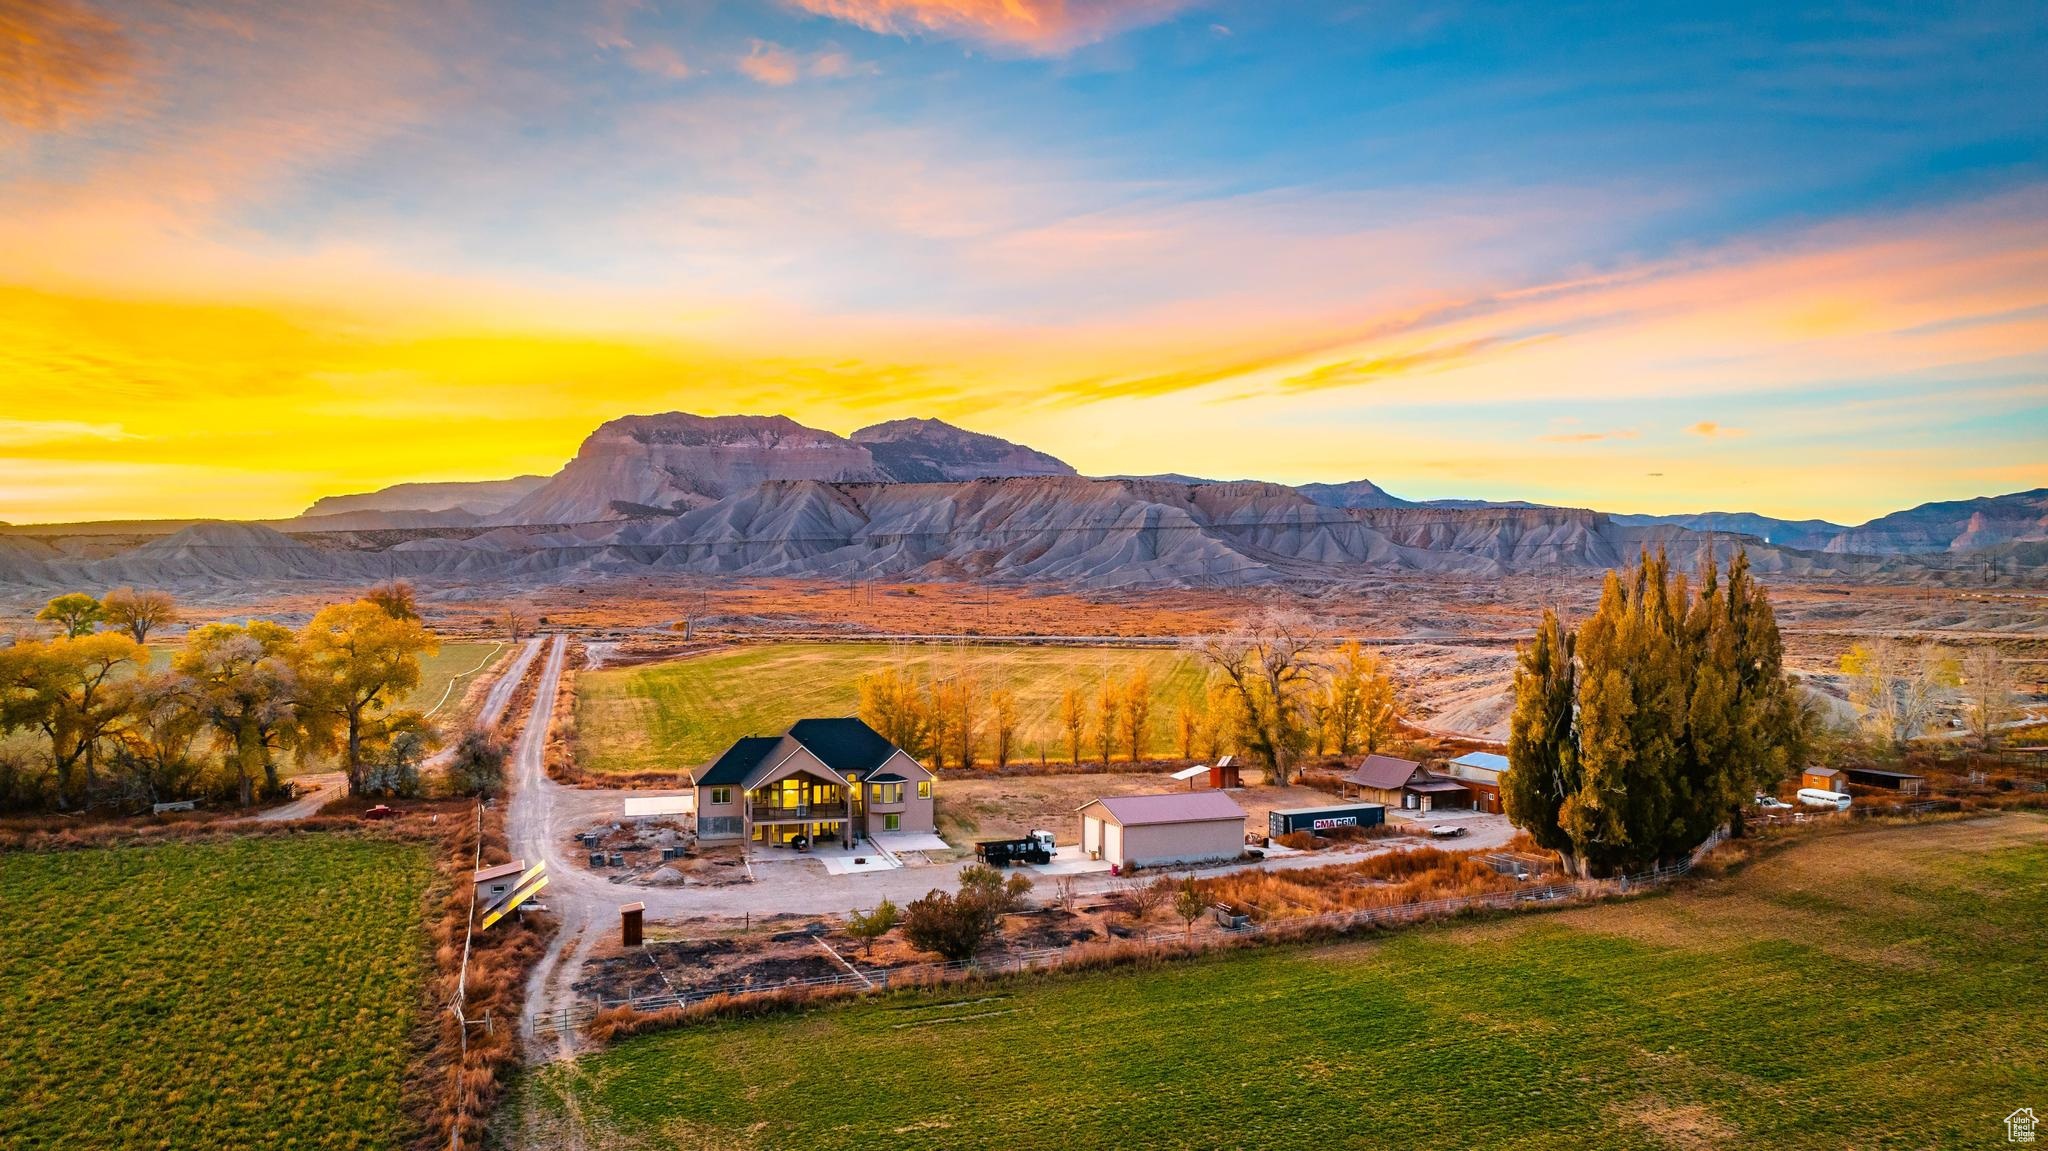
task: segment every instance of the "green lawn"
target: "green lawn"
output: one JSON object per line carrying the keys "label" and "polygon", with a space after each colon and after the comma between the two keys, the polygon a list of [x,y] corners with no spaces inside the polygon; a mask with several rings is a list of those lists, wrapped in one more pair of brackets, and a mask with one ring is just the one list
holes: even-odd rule
{"label": "green lawn", "polygon": [[2001,1119],[2016,1107],[2048,1105],[2048,978],[2048,818],[2015,816],[1902,830],[1876,828],[1799,844],[1731,878],[1632,903],[1418,929],[1372,941],[1250,951],[1155,969],[910,995],[759,1021],[716,1024],[646,1036],[531,1080],[521,1112],[528,1123],[566,1122],[562,1094],[576,1093],[585,1125],[620,1136],[617,1147],[869,1148],[1601,1148],[1929,1148],[2005,1146]]}
{"label": "green lawn", "polygon": [[399,1090],[424,978],[422,897],[431,875],[427,852],[416,846],[336,836],[0,856],[0,911],[7,919],[0,951],[0,1148],[398,1148],[405,1140]]}
{"label": "green lawn", "polygon": [[1104,678],[1126,679],[1137,666],[1146,668],[1156,697],[1149,730],[1151,754],[1178,754],[1175,708],[1202,692],[1206,672],[1194,655],[1172,650],[981,646],[960,649],[872,644],[776,644],[744,647],[664,664],[582,673],[578,680],[577,717],[583,764],[595,771],[670,770],[709,762],[740,736],[776,734],[801,717],[852,715],[858,704],[857,680],[863,673],[905,662],[922,675],[950,674],[969,666],[984,691],[1001,683],[1016,694],[1020,725],[1019,758],[1036,758],[1041,742],[1055,759],[1061,757],[1064,737],[1056,721],[1060,696],[1072,684],[1089,692],[1092,728],[1094,696]]}

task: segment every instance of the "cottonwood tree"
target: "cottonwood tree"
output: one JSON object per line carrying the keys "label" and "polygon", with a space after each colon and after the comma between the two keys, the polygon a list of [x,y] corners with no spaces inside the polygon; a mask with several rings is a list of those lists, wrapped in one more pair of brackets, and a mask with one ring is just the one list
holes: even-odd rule
{"label": "cottonwood tree", "polygon": [[1059,715],[1060,724],[1066,736],[1070,765],[1079,768],[1081,749],[1084,745],[1087,717],[1087,705],[1085,693],[1077,686],[1069,686],[1061,696]]}
{"label": "cottonwood tree", "polygon": [[97,783],[97,769],[102,745],[127,718],[136,673],[147,664],[147,650],[123,633],[106,632],[44,641],[28,641],[0,651],[0,725],[37,732],[43,737],[59,808],[89,805]]}
{"label": "cottonwood tree", "polygon": [[991,750],[996,770],[1001,771],[1010,764],[1014,751],[1018,722],[1015,694],[1007,688],[998,688],[990,694],[990,707],[992,726],[991,737]]}
{"label": "cottonwood tree", "polygon": [[1201,738],[1203,723],[1201,715],[1190,702],[1182,702],[1176,711],[1180,755],[1183,760],[1192,760],[1195,756],[1196,749]]}
{"label": "cottonwood tree", "polygon": [[1312,641],[1306,621],[1290,614],[1268,611],[1236,631],[1202,641],[1195,650],[1219,676],[1235,703],[1236,743],[1269,770],[1277,786],[1288,786],[1297,763],[1309,743],[1306,703],[1317,687],[1314,671],[1306,655]]}
{"label": "cottonwood tree", "polygon": [[395,700],[419,686],[421,657],[439,649],[436,638],[416,620],[399,617],[367,599],[324,607],[301,633],[299,671],[309,709],[340,730],[344,763],[352,796],[364,794],[367,747],[384,734],[379,719]]}
{"label": "cottonwood tree", "polygon": [[2016,714],[2016,684],[2012,668],[1996,647],[1987,644],[1972,649],[1962,660],[1960,666],[1960,681],[1967,694],[1966,725],[1981,749],[1989,750],[1995,745],[2001,725]]}
{"label": "cottonwood tree", "polygon": [[1888,638],[1855,644],[1841,659],[1840,668],[1849,680],[1849,700],[1859,708],[1862,725],[1874,737],[1899,751],[1925,730],[1962,680],[1959,665],[1948,651],[1930,643],[1911,647]]}
{"label": "cottonwood tree", "polygon": [[461,737],[449,762],[448,778],[451,789],[458,795],[492,798],[504,795],[505,769],[508,751],[505,741],[487,730],[472,728]]}
{"label": "cottonwood tree", "polygon": [[123,788],[135,803],[143,805],[189,798],[193,794],[203,766],[195,748],[206,727],[205,718],[196,705],[194,686],[184,675],[168,673],[141,678],[130,693],[127,722],[117,731],[112,758]]}
{"label": "cottonwood tree", "polygon": [[1118,725],[1123,706],[1123,693],[1120,686],[1114,679],[1106,677],[1101,684],[1097,696],[1095,741],[1101,764],[1107,769],[1111,761],[1118,738]]}
{"label": "cottonwood tree", "polygon": [[965,653],[958,654],[958,669],[952,678],[951,701],[956,711],[957,761],[962,768],[974,768],[978,742],[977,719],[977,706],[980,689],[979,678]]}
{"label": "cottonwood tree", "polygon": [[140,591],[126,586],[109,591],[101,600],[104,620],[109,626],[128,632],[137,643],[145,645],[151,632],[176,622],[178,618],[176,602],[170,594],[162,591]]}
{"label": "cottonwood tree", "polygon": [[93,633],[106,614],[102,603],[90,595],[73,592],[52,598],[36,615],[36,620],[56,624],[62,637],[74,639]]}
{"label": "cottonwood tree", "polygon": [[286,627],[263,619],[242,624],[210,624],[191,630],[170,666],[191,685],[195,708],[217,735],[235,780],[238,802],[245,807],[254,801],[254,782],[260,773],[265,796],[276,796],[282,791],[276,756],[286,748],[301,746],[310,723],[317,727],[319,701],[309,699],[298,672],[298,638]]}
{"label": "cottonwood tree", "polygon": [[1326,691],[1324,708],[1325,738],[1339,754],[1348,755],[1361,751],[1373,753],[1393,736],[1397,714],[1394,685],[1377,655],[1352,640],[1337,648]]}
{"label": "cottonwood tree", "polygon": [[1134,765],[1144,759],[1144,747],[1149,737],[1152,706],[1152,688],[1147,670],[1141,665],[1134,668],[1124,687],[1121,726],[1123,737]]}
{"label": "cottonwood tree", "polygon": [[857,684],[859,700],[858,716],[878,733],[915,757],[923,758],[927,753],[929,722],[923,698],[923,688],[906,668],[886,668],[860,676]]}
{"label": "cottonwood tree", "polygon": [[931,681],[927,688],[928,745],[932,769],[936,772],[945,767],[959,737],[960,721],[963,708],[958,698],[962,688],[955,680],[938,678]]}
{"label": "cottonwood tree", "polygon": [[410,583],[402,580],[394,580],[373,587],[362,596],[363,601],[374,605],[395,619],[416,622],[422,619],[418,605],[416,592]]}

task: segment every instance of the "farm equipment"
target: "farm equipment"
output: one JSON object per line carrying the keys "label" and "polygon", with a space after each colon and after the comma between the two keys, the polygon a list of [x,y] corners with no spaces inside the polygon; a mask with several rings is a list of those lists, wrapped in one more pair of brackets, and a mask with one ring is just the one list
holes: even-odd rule
{"label": "farm equipment", "polygon": [[361,818],[370,821],[378,821],[397,818],[405,813],[383,804],[378,804],[363,812]]}
{"label": "farm equipment", "polygon": [[1052,833],[1044,830],[1032,830],[1024,837],[1015,839],[980,841],[976,844],[977,858],[990,867],[1003,867],[1018,863],[1043,865],[1051,862],[1056,850]]}

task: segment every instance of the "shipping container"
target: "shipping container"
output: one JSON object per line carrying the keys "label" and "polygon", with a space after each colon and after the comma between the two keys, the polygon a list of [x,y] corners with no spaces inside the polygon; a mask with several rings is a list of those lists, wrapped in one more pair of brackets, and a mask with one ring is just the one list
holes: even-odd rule
{"label": "shipping container", "polygon": [[1385,821],[1385,806],[1381,804],[1348,804],[1336,806],[1272,810],[1269,814],[1269,836],[1277,837],[1299,831],[1324,832],[1340,828],[1367,828],[1380,825]]}

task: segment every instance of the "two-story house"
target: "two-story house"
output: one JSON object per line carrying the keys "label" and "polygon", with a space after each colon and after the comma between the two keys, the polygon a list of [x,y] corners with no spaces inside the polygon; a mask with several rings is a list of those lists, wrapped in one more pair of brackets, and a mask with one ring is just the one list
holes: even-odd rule
{"label": "two-story house", "polygon": [[782,736],[741,738],[694,781],[699,838],[707,842],[739,841],[766,846],[786,846],[802,836],[812,843],[835,842],[851,847],[857,839],[898,832],[933,833],[935,777],[930,770],[857,718],[801,719]]}

